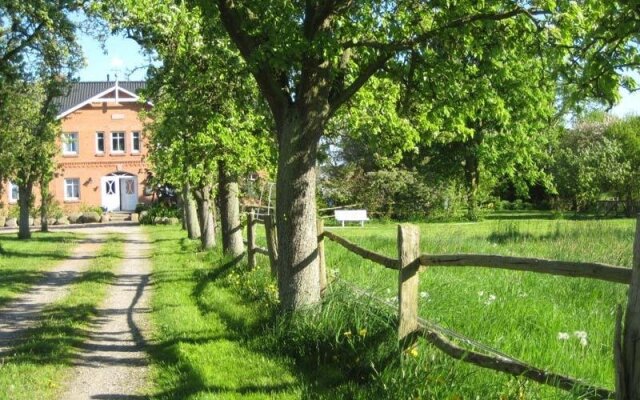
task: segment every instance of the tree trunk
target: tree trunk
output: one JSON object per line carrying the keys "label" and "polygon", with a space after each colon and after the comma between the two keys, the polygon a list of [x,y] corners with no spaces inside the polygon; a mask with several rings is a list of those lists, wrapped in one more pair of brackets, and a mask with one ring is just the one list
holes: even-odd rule
{"label": "tree trunk", "polygon": [[49,186],[47,181],[42,180],[40,181],[41,199],[40,217],[41,221],[41,232],[49,232],[48,225],[48,219],[50,199]]}
{"label": "tree trunk", "polygon": [[219,196],[221,217],[220,215],[222,232],[223,252],[234,257],[243,254],[244,248],[240,218],[240,208],[238,195],[239,191],[237,178],[231,176],[226,172],[224,162],[219,162],[218,166],[219,170]]}
{"label": "tree trunk", "polygon": [[278,261],[279,291],[281,307],[286,310],[295,310],[320,302],[319,264],[316,219],[316,160],[318,140],[307,131],[303,137],[304,129],[298,124],[289,122],[280,128],[279,137],[279,155],[278,164],[276,209],[278,248]]}
{"label": "tree trunk", "polygon": [[30,220],[29,210],[31,201],[33,184],[30,183],[25,185],[19,185],[19,199],[18,201],[20,210],[19,219],[19,226],[18,239],[31,239]]}
{"label": "tree trunk", "polygon": [[194,191],[198,210],[198,218],[200,225],[200,231],[201,235],[200,237],[203,250],[208,250],[215,247],[215,223],[213,213],[213,208],[214,206],[211,197],[211,185],[207,185],[202,188]]}
{"label": "tree trunk", "polygon": [[191,193],[191,189],[188,183],[183,187],[183,203],[185,215],[185,222],[189,239],[196,239],[200,238],[200,228],[196,203]]}
{"label": "tree trunk", "polygon": [[477,210],[477,194],[479,179],[479,163],[477,157],[472,150],[465,158],[465,163],[464,167],[465,171],[465,183],[467,194],[467,218],[472,221],[476,221],[478,219]]}

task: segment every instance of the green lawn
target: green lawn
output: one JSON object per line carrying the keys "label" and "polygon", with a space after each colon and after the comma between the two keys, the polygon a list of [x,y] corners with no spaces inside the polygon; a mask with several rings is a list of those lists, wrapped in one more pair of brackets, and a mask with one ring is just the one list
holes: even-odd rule
{"label": "green lawn", "polygon": [[114,279],[113,271],[120,261],[124,245],[117,235],[111,235],[108,241],[100,251],[97,258],[91,262],[90,268],[71,284],[70,291],[64,298],[47,306],[43,312],[42,321],[24,335],[26,339],[15,348],[13,354],[4,358],[0,364],[0,399],[14,400],[23,399],[55,399],[71,369],[74,355],[87,337],[86,329],[96,314],[96,310],[106,295],[109,285]]}
{"label": "green lawn", "polygon": [[15,233],[7,234],[0,234],[0,306],[1,306],[25,291],[40,280],[45,272],[65,259],[77,242],[78,235],[70,233],[64,233],[60,232],[43,234],[35,231],[31,240],[25,241],[18,240]]}

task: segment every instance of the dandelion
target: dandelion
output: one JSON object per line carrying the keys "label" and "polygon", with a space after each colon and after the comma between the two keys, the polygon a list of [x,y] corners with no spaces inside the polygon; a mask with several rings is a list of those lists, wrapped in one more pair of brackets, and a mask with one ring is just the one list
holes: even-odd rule
{"label": "dandelion", "polygon": [[583,331],[574,331],[574,336],[576,336],[579,340],[580,344],[582,347],[586,347],[588,343],[587,338],[587,332]]}
{"label": "dandelion", "polygon": [[495,301],[497,297],[495,295],[491,294],[490,294],[484,304],[486,305],[490,305]]}
{"label": "dandelion", "polygon": [[367,333],[367,329],[365,328],[359,330],[359,335],[364,338],[365,337]]}
{"label": "dandelion", "polygon": [[560,340],[568,340],[570,337],[569,333],[565,332],[559,332],[557,336],[557,339]]}
{"label": "dandelion", "polygon": [[351,330],[347,331],[346,330],[343,334],[345,337],[350,338],[351,338],[352,334]]}

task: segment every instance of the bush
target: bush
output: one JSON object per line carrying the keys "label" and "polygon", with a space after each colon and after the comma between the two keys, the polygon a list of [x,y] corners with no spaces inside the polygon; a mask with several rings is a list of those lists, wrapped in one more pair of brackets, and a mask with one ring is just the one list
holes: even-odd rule
{"label": "bush", "polygon": [[158,221],[160,221],[164,218],[176,218],[180,219],[181,213],[176,207],[168,206],[161,203],[157,203],[152,205],[146,210],[142,210],[140,217],[140,224],[154,224]]}
{"label": "bush", "polygon": [[80,211],[84,214],[89,213],[95,213],[99,215],[97,216],[103,216],[101,215],[105,212],[104,211],[101,206],[91,206],[83,203],[80,207]]}

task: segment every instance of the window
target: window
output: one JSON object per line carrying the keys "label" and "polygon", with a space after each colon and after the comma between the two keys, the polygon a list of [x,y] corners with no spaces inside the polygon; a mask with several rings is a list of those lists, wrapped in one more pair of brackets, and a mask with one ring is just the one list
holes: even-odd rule
{"label": "window", "polygon": [[78,133],[65,133],[62,137],[63,154],[68,155],[73,155],[78,154]]}
{"label": "window", "polygon": [[112,132],[112,137],[111,152],[116,153],[123,153],[125,150],[125,136],[124,132]]}
{"label": "window", "polygon": [[97,132],[96,135],[96,153],[100,153],[98,154],[104,153],[104,133],[102,132]]}
{"label": "window", "polygon": [[70,178],[64,180],[65,188],[65,200],[77,200],[81,197],[79,192],[80,188],[79,179],[77,178]]}
{"label": "window", "polygon": [[132,132],[132,144],[131,151],[132,153],[136,153],[140,152],[140,133],[138,132]]}
{"label": "window", "polygon": [[9,201],[10,203],[14,203],[18,201],[19,199],[19,189],[18,185],[11,182],[9,182]]}

